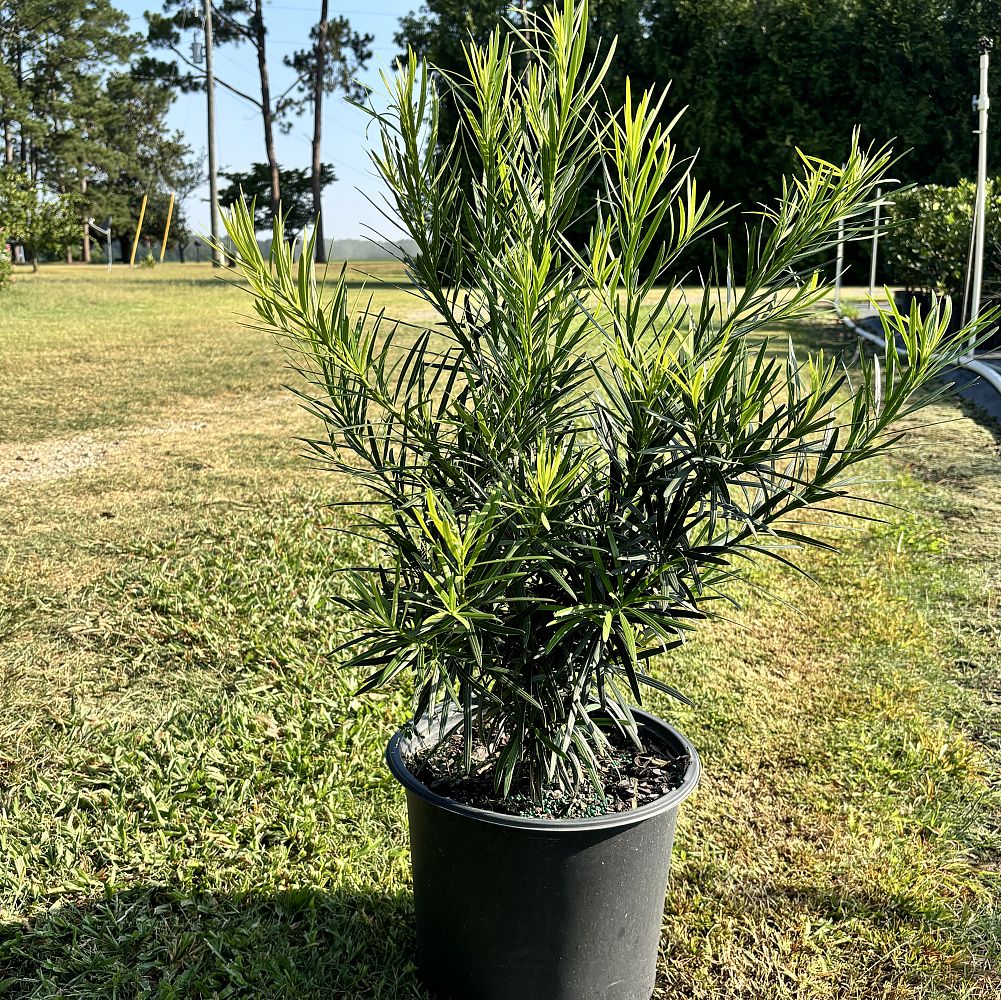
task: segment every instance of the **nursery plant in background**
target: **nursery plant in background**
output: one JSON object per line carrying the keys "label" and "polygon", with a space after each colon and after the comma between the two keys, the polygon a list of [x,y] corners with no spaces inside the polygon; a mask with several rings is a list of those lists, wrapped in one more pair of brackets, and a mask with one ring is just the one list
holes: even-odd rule
{"label": "nursery plant in background", "polygon": [[[904,286],[905,293],[917,294],[926,309],[932,295],[952,297],[957,303],[963,301],[969,266],[969,257],[976,184],[969,180],[962,180],[955,186],[932,185],[910,188],[893,196],[884,245],[891,281]],[[987,185],[985,247],[985,275],[988,281],[986,291],[989,298],[997,299],[1001,294],[995,275],[1001,274],[1001,189],[993,178]]]}
{"label": "nursery plant in background", "polygon": [[0,232],[6,242],[22,244],[35,272],[38,268],[39,255],[60,253],[78,237],[80,225],[74,197],[67,194],[43,193],[27,178],[11,167],[0,168]]}
{"label": "nursery plant in background", "polygon": [[[615,46],[586,59],[587,7],[569,1],[467,47],[468,73],[455,78],[411,59],[387,80],[389,106],[370,110],[381,139],[372,159],[387,186],[395,221],[418,246],[405,264],[435,319],[419,330],[360,305],[352,312],[345,275],[319,284],[307,245],[297,270],[279,220],[267,260],[257,246],[252,207],[237,202],[226,216],[227,229],[262,322],[278,333],[307,386],[296,390],[324,430],[309,446],[318,459],[353,478],[367,495],[358,518],[373,547],[373,566],[348,570],[346,596],[332,597],[350,614],[343,668],[366,670],[365,691],[405,678],[414,689],[413,719],[389,741],[389,766],[406,788],[410,817],[420,971],[441,995],[482,1000],[634,1000],[651,996],[675,816],[700,775],[696,750],[673,727],[637,709],[645,687],[685,699],[670,681],[668,652],[701,620],[723,613],[730,584],[748,559],[774,558],[793,567],[801,547],[829,544],[804,514],[855,495],[849,471],[895,441],[892,423],[922,405],[914,396],[962,352],[966,338],[947,339],[946,319],[884,313],[889,342],[900,339],[903,354],[865,361],[852,379],[835,357],[798,358],[789,343],[770,341],[764,330],[812,311],[827,292],[813,263],[833,251],[842,222],[849,236],[860,235],[891,154],[856,146],[843,167],[804,156],[801,173],[757,219],[748,239],[745,285],[730,298],[717,290],[714,272],[695,295],[682,289],[676,261],[719,220],[661,122],[662,93],[627,94],[624,108],[610,107],[601,85]],[[584,247],[565,237],[597,180],[599,216]],[[459,134],[439,134],[439,101],[447,88],[463,110]],[[464,161],[477,170],[470,195],[459,184]],[[730,263],[730,248],[717,253],[719,274]]]}

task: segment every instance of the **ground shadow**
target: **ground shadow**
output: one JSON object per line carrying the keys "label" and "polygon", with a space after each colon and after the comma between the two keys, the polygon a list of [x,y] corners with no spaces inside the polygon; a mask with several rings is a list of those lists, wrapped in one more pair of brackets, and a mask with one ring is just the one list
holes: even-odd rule
{"label": "ground shadow", "polygon": [[425,1000],[429,995],[420,986],[414,968],[413,910],[411,894],[307,889],[248,894],[186,893],[167,886],[147,886],[74,902],[58,901],[26,923],[0,923],[0,996],[21,998],[60,995],[82,998],[128,998],[249,997],[271,1000],[343,997],[377,1000]]}

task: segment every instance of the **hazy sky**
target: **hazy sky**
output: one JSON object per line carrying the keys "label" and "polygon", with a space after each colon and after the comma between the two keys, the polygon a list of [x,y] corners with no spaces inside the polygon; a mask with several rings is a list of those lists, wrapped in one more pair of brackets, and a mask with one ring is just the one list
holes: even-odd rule
{"label": "hazy sky", "polygon": [[[338,180],[325,191],[323,208],[327,238],[357,238],[365,234],[368,225],[389,236],[388,224],[366,200],[366,196],[377,197],[380,191],[366,154],[366,116],[337,95],[324,99],[323,160],[334,165]],[[241,170],[266,160],[260,111],[218,85],[216,89],[217,148],[219,170]],[[265,0],[265,20],[268,31],[268,58],[273,94],[279,94],[292,82],[292,73],[283,66],[282,57],[307,45],[310,28],[319,17],[319,0]],[[380,68],[387,68],[398,51],[392,40],[401,15],[419,7],[420,0],[379,0],[374,5],[361,0],[348,0],[349,9],[330,4],[329,16],[347,16],[356,31],[374,34],[373,57],[361,79],[376,85]],[[170,126],[183,132],[195,153],[207,163],[206,94],[179,94],[169,116]],[[215,74],[251,94],[260,94],[254,49],[248,44],[215,47]],[[285,136],[276,129],[278,160],[281,165],[308,168],[311,160],[312,110],[308,110]],[[196,230],[208,231],[207,184],[186,203],[187,216]],[[133,30],[145,32],[144,10],[161,9],[152,0],[115,0],[117,6],[130,16]],[[189,54],[194,31],[186,32],[182,50]]]}

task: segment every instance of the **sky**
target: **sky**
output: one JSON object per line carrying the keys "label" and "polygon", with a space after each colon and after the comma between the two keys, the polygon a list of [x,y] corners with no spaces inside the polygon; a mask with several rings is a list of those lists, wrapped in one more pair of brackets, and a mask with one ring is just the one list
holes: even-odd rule
{"label": "sky", "polygon": [[[324,191],[323,210],[325,237],[335,239],[358,238],[371,234],[366,227],[374,227],[379,235],[391,238],[399,236],[365,197],[378,198],[382,190],[367,157],[366,116],[338,95],[324,98],[323,161],[333,164],[338,180]],[[266,161],[262,124],[259,110],[217,84],[216,90],[217,160],[220,171],[247,169],[251,163]],[[308,45],[310,28],[319,17],[319,0],[265,0],[265,21],[268,31],[267,50],[272,93],[281,94],[292,81],[294,75],[282,64],[282,57]],[[348,9],[330,3],[329,17],[346,16],[356,32],[373,34],[373,57],[360,77],[365,82],[379,86],[379,69],[389,67],[399,50],[392,40],[401,16],[420,6],[420,0],[348,0]],[[168,117],[169,128],[183,132],[188,143],[207,166],[207,121],[205,92],[179,93]],[[260,94],[255,51],[246,44],[216,46],[214,64],[216,76],[251,94]],[[308,109],[287,135],[275,130],[279,165],[309,169],[311,159],[312,111]],[[196,233],[209,231],[208,190],[207,182],[185,203],[186,215]],[[115,0],[116,5],[130,17],[131,29],[145,33],[144,10],[160,10],[156,0]],[[186,32],[181,50],[188,54],[194,31]]]}

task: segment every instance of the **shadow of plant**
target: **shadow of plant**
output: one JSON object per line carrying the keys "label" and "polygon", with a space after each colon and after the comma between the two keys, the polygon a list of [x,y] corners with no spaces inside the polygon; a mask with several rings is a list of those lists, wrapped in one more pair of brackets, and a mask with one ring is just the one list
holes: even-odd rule
{"label": "shadow of plant", "polygon": [[28,922],[0,924],[0,997],[134,998],[243,997],[264,998],[353,997],[380,1000],[424,1000],[428,995],[417,982],[413,961],[413,914],[410,894],[300,889],[271,893],[190,895],[165,887],[142,887],[76,903],[58,902]]}

